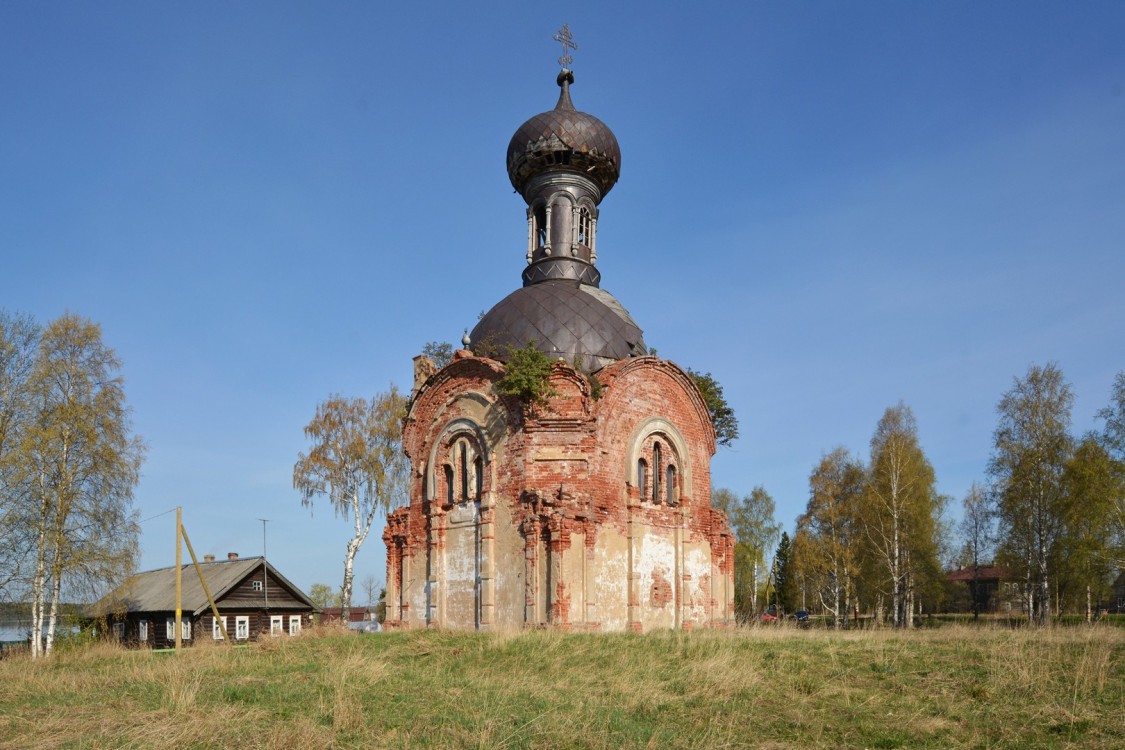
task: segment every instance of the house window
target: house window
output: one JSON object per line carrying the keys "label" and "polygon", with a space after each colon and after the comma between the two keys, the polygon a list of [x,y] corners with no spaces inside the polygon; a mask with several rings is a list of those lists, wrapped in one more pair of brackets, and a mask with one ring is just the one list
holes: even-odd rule
{"label": "house window", "polygon": [[113,636],[115,640],[120,641],[124,640],[125,632],[125,622],[114,622],[113,625]]}
{"label": "house window", "polygon": [[653,478],[652,499],[654,503],[658,503],[660,500],[661,461],[661,447],[659,443],[655,443],[653,449]]}
{"label": "house window", "polygon": [[212,623],[212,634],[214,640],[222,640],[224,636],[222,636],[227,627],[227,616],[223,616],[220,618],[213,618]]}
{"label": "house window", "polygon": [[271,616],[270,627],[270,635],[275,637],[284,634],[283,623],[283,616],[279,615]]}
{"label": "house window", "polygon": [[166,619],[166,637],[168,641],[174,641],[175,637],[175,619],[170,617]]}
{"label": "house window", "polygon": [[666,468],[666,499],[669,504],[674,504],[677,500],[675,484],[676,471],[674,466],[670,465]]}
{"label": "house window", "polygon": [[638,487],[639,496],[642,500],[646,494],[646,471],[647,467],[644,459],[639,459],[637,463]]}
{"label": "house window", "polygon": [[263,581],[259,580],[253,580],[252,583],[252,591],[259,592],[263,590]]}
{"label": "house window", "polygon": [[288,631],[290,636],[295,636],[300,635],[302,620],[300,615],[291,615],[289,618],[289,626]]}
{"label": "house window", "polygon": [[446,483],[447,505],[453,505],[455,500],[454,495],[454,474],[453,469],[450,465],[446,465],[444,468]]}
{"label": "house window", "polygon": [[148,639],[148,626],[149,624],[147,620],[142,620],[138,622],[138,640],[143,643],[147,643]]}
{"label": "house window", "polygon": [[190,640],[192,637],[192,624],[190,619],[181,619],[181,640]]}
{"label": "house window", "polygon": [[249,616],[236,616],[236,631],[235,636],[236,640],[245,640],[249,639]]}

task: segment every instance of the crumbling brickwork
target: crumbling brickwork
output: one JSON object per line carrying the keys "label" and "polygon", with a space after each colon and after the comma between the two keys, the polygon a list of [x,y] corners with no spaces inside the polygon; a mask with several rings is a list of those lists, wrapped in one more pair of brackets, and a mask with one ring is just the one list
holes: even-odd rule
{"label": "crumbling brickwork", "polygon": [[562,360],[552,365],[551,386],[555,393],[546,407],[529,407],[493,388],[504,373],[503,363],[461,350],[449,365],[434,373],[422,365],[404,428],[404,447],[413,465],[410,505],[391,514],[383,538],[387,548],[387,626],[480,629],[530,627],[614,631],[727,626],[733,621],[733,536],[724,516],[710,507],[710,461],[716,446],[708,411],[693,381],[674,363],[647,356],[616,361],[596,373],[597,384]]}

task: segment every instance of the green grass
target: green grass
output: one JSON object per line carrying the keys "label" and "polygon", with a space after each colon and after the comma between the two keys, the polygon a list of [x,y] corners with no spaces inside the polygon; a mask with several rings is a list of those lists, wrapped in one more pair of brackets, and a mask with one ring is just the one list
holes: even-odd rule
{"label": "green grass", "polygon": [[844,747],[885,748],[1125,748],[1125,631],[1105,627],[1008,630],[949,626],[908,633],[877,631],[846,633],[776,629],[637,635],[566,634],[547,631],[492,634],[464,634],[434,631],[379,635],[312,634],[275,640],[235,652],[207,643],[174,656],[123,650],[106,645],[70,650],[42,662],[13,657],[0,663],[0,748],[200,747],[277,748],[395,747],[601,748]]}

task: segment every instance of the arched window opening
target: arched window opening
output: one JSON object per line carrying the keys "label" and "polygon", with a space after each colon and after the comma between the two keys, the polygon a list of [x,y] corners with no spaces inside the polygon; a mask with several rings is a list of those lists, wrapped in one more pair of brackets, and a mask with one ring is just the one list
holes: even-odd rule
{"label": "arched window opening", "polygon": [[647,467],[644,459],[639,459],[637,463],[637,482],[639,497],[643,499],[646,494],[646,473]]}
{"label": "arched window opening", "polygon": [[474,461],[475,479],[475,500],[480,503],[483,493],[483,462],[482,458],[478,456]]}
{"label": "arched window opening", "polygon": [[447,505],[453,505],[455,501],[454,494],[454,473],[452,465],[446,464],[444,467],[445,480],[446,486]]}
{"label": "arched window opening", "polygon": [[467,456],[467,447],[465,443],[461,441],[459,454],[460,462],[461,500],[467,500],[469,496],[468,465]]}
{"label": "arched window opening", "polygon": [[669,504],[673,504],[677,501],[676,474],[676,470],[674,466],[669,464],[666,470],[666,500]]}
{"label": "arched window opening", "polygon": [[661,447],[658,442],[653,445],[653,488],[652,499],[654,503],[660,502],[661,463]]}
{"label": "arched window opening", "polygon": [[545,205],[540,204],[535,207],[534,212],[534,223],[536,247],[542,249],[547,245],[547,222],[546,209]]}
{"label": "arched window opening", "polygon": [[588,208],[583,207],[579,210],[578,233],[578,242],[587,245],[591,245],[591,214]]}

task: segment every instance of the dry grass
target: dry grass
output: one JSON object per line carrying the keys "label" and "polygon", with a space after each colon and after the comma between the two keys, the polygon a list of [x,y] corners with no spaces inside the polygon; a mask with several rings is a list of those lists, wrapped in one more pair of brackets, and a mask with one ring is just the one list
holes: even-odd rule
{"label": "dry grass", "polygon": [[476,747],[705,748],[746,747],[1125,748],[1125,631],[1103,627],[1030,631],[946,628],[912,633],[755,630],[732,633],[656,633],[645,636],[570,634],[538,631],[485,634],[419,632],[372,636],[309,632],[296,639],[280,638],[239,650],[204,642],[178,655],[128,651],[104,644],[34,662],[21,657],[0,662],[0,748],[337,747]]}

